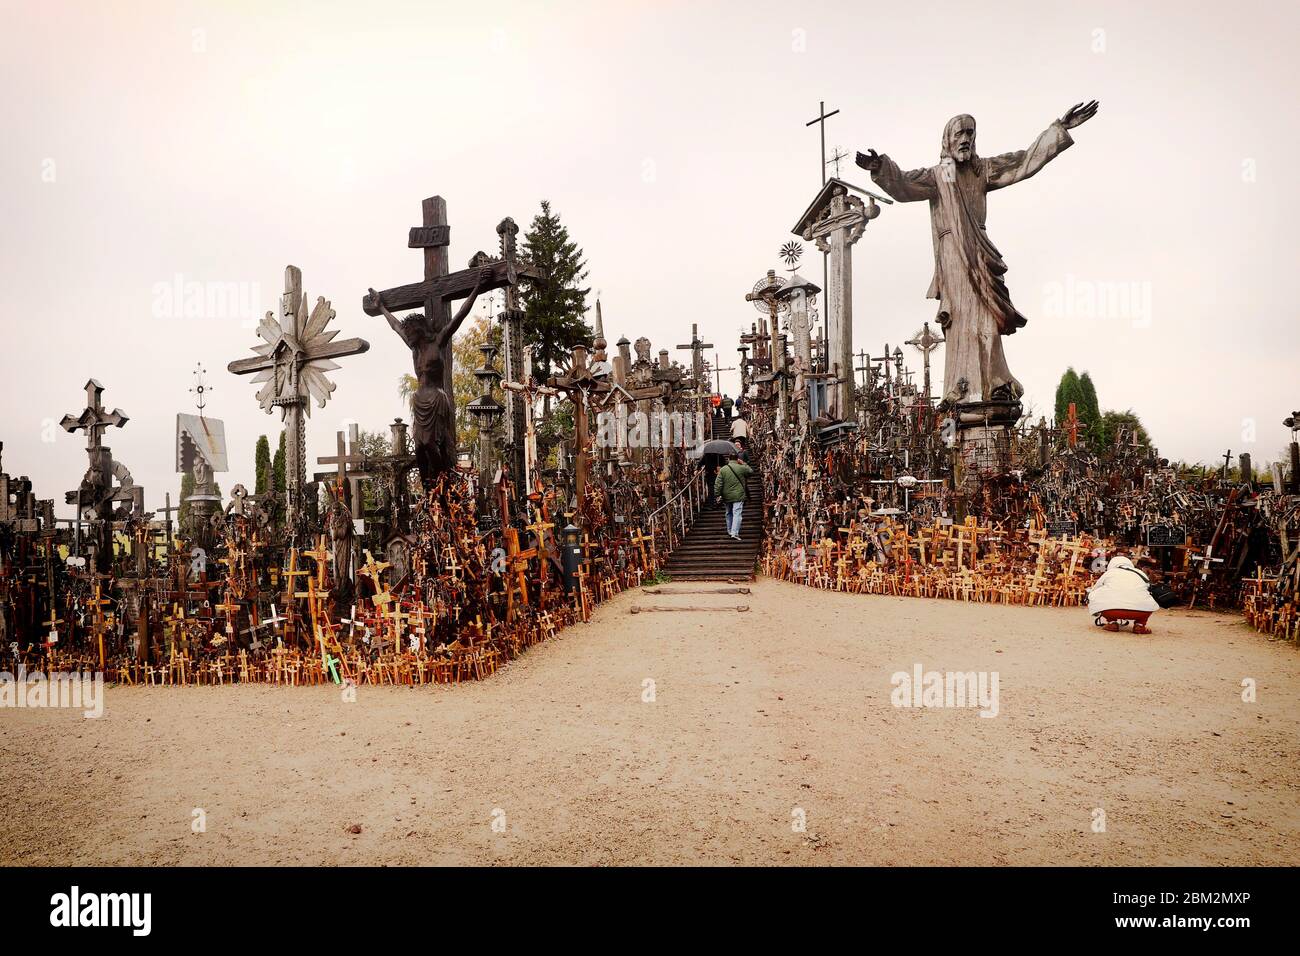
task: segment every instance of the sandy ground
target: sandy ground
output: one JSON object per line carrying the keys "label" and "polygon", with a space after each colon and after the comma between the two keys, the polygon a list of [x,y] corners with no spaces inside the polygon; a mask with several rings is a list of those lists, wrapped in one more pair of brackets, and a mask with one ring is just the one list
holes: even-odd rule
{"label": "sandy ground", "polygon": [[[1252,633],[1234,614],[1203,612],[1159,613],[1152,638],[1104,634],[1079,610],[1009,608],[829,593],[761,579],[750,596],[625,594],[483,684],[413,689],[360,687],[356,703],[344,703],[334,688],[110,688],[101,720],[57,710],[0,710],[0,862],[7,864],[765,864],[1300,864],[1300,652]],[[982,719],[974,709],[901,709],[890,705],[892,673],[925,670],[999,672],[999,715]],[[634,604],[733,606],[744,601],[750,609],[631,614]],[[1241,701],[1242,678],[1257,681],[1257,703]],[[194,810],[203,810],[207,831],[193,833]],[[1105,812],[1105,832],[1092,832],[1097,809]]]}

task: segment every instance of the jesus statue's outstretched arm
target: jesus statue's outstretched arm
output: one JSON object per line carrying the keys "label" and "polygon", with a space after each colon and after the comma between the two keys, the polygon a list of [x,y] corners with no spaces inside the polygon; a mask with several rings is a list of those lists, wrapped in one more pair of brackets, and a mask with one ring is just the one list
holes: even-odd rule
{"label": "jesus statue's outstretched arm", "polygon": [[1030,178],[1074,142],[1068,130],[1085,122],[1096,114],[1099,104],[1095,101],[1073,107],[1060,119],[1053,122],[1035,141],[1028,149],[994,156],[987,159],[987,190],[992,191]]}
{"label": "jesus statue's outstretched arm", "polygon": [[874,149],[869,149],[867,154],[859,152],[856,158],[856,164],[871,173],[873,181],[898,202],[906,202],[935,199],[937,194],[933,170],[926,168],[904,171],[886,154],[877,154]]}

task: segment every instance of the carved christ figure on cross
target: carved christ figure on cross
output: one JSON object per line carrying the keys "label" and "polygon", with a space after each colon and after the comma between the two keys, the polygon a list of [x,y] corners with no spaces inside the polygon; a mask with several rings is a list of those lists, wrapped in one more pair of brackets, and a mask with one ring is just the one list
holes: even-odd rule
{"label": "carved christ figure on cross", "polygon": [[947,338],[943,400],[947,406],[986,402],[1016,402],[1024,390],[1008,369],[1000,338],[1025,325],[1027,321],[1014,307],[1003,279],[1007,266],[985,232],[986,194],[1031,177],[1074,142],[1068,131],[1091,119],[1099,109],[1097,101],[1074,105],[1024,150],[983,158],[975,152],[975,118],[964,114],[949,120],[943,134],[939,165],[904,172],[891,158],[872,149],[856,155],[857,165],[871,173],[873,181],[898,202],[929,200],[936,271],[927,295],[940,301],[938,320]]}
{"label": "carved christ figure on cross", "polygon": [[412,399],[413,415],[413,436],[416,462],[424,489],[428,490],[437,477],[455,466],[456,456],[455,403],[448,386],[452,361],[451,343],[456,332],[473,307],[480,292],[493,278],[492,267],[484,267],[479,271],[474,288],[458,312],[439,328],[429,310],[409,314],[400,319],[396,318],[384,304],[381,294],[373,288],[368,290],[389,324],[411,350],[417,387]]}

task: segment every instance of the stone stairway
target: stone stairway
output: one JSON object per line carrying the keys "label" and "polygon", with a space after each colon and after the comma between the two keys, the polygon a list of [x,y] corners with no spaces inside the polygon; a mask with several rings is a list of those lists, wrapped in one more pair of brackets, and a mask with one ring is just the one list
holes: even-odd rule
{"label": "stone stairway", "polygon": [[759,475],[755,473],[747,480],[750,501],[746,503],[739,543],[726,534],[724,508],[720,505],[702,510],[689,531],[668,558],[663,570],[674,580],[727,580],[734,579],[753,580],[762,541],[762,487]]}

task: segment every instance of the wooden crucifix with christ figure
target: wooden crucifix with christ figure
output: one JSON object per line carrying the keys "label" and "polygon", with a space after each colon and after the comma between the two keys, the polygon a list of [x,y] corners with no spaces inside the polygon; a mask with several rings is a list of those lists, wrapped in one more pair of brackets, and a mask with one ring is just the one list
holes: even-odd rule
{"label": "wooden crucifix with christ figure", "polygon": [[[437,195],[423,201],[423,225],[410,230],[408,247],[424,249],[425,281],[378,292],[372,287],[362,303],[364,313],[374,316],[383,315],[411,351],[418,386],[413,398],[413,441],[416,463],[424,490],[428,491],[442,474],[454,468],[456,457],[455,407],[452,380],[452,339],[481,293],[513,285],[522,277],[534,277],[535,269],[515,261],[511,253],[497,260],[478,253],[471,262],[473,267],[450,274],[448,263],[449,230],[445,199]],[[425,309],[399,318],[392,312],[421,306]],[[449,306],[456,299],[466,300],[453,317]]]}
{"label": "wooden crucifix with christ figure", "polygon": [[929,200],[936,269],[927,297],[940,300],[938,318],[947,342],[943,401],[946,407],[983,406],[971,415],[987,420],[992,406],[1002,406],[1017,418],[1022,387],[1008,369],[1001,340],[1027,323],[1013,305],[1003,279],[1007,266],[985,232],[986,194],[1031,177],[1073,143],[1069,131],[1095,116],[1099,103],[1076,104],[1045,130],[1028,149],[982,158],[975,151],[975,118],[964,114],[952,118],[944,128],[939,165],[904,172],[891,158],[874,150],[856,154],[857,165],[869,171],[874,182],[898,202]]}

